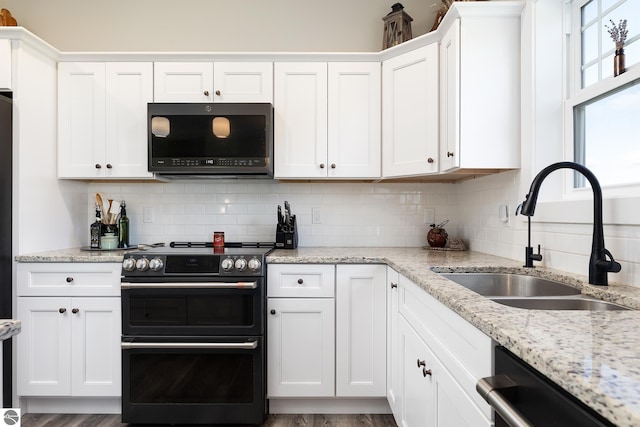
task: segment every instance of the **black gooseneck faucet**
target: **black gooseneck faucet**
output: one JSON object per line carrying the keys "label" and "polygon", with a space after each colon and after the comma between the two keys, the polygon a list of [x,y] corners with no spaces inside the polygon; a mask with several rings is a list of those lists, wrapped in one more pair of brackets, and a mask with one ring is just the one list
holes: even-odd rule
{"label": "black gooseneck faucet", "polygon": [[[530,217],[534,215],[536,203],[541,185],[545,178],[552,172],[559,169],[572,169],[581,173],[590,183],[593,193],[593,199],[594,203],[593,212],[594,217],[593,226],[592,247],[589,264],[589,284],[608,286],[608,278],[607,273],[610,272],[618,273],[621,269],[621,265],[615,261],[611,253],[605,248],[604,239],[602,209],[602,191],[599,182],[593,173],[588,169],[580,164],[572,162],[559,162],[550,165],[539,172],[534,179],[520,211],[521,214]],[[525,262],[530,263],[529,258]]]}

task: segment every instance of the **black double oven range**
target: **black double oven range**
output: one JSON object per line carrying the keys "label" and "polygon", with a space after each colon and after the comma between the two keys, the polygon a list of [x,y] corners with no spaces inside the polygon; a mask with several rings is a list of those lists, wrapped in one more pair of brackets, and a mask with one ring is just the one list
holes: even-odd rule
{"label": "black double oven range", "polygon": [[122,422],[139,424],[262,424],[266,411],[265,315],[266,293],[266,254],[273,249],[273,244],[252,244],[248,247],[224,248],[201,247],[209,244],[187,243],[172,243],[170,247],[128,253],[124,256],[121,287],[122,310]]}

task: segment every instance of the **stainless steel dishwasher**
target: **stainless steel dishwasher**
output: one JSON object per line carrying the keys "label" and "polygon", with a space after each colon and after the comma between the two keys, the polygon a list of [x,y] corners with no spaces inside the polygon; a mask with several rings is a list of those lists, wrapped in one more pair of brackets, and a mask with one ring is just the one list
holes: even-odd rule
{"label": "stainless steel dishwasher", "polygon": [[544,427],[565,427],[572,426],[589,427],[596,426],[601,427],[614,425],[544,376],[536,370],[503,347],[497,346],[494,354],[495,376],[479,380],[476,387],[477,391],[495,409],[495,427],[526,427],[537,426]]}

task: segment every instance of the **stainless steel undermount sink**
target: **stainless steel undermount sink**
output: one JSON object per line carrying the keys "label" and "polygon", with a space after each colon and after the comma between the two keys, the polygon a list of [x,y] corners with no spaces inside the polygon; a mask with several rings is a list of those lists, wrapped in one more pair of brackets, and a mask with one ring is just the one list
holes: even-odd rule
{"label": "stainless steel undermount sink", "polygon": [[578,295],[581,293],[580,289],[558,282],[537,277],[517,274],[501,273],[441,273],[442,276],[459,284],[483,296],[490,297],[532,297],[549,296]]}
{"label": "stainless steel undermount sink", "polygon": [[508,306],[526,309],[543,310],[586,310],[599,311],[622,310],[631,310],[630,308],[624,307],[613,303],[585,297],[566,297],[561,298],[492,298],[493,301]]}
{"label": "stainless steel undermount sink", "polygon": [[594,311],[611,310],[632,310],[620,305],[584,296],[579,289],[563,283],[533,276],[508,273],[440,273],[440,275],[500,304],[518,308],[538,310],[590,310]]}

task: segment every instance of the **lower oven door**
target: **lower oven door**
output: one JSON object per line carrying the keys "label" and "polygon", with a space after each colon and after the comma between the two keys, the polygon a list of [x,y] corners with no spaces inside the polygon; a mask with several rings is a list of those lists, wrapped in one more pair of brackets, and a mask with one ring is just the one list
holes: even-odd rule
{"label": "lower oven door", "polygon": [[261,424],[265,416],[265,359],[263,338],[259,336],[249,337],[200,338],[142,337],[124,337],[122,341],[122,423],[200,424],[236,423],[249,424]]}
{"label": "lower oven door", "polygon": [[188,278],[183,281],[175,279],[169,282],[142,282],[122,281],[121,286],[122,308],[122,332],[124,336],[155,336],[164,335],[181,336],[185,335],[200,336],[220,336],[263,335],[265,293],[264,278],[253,278],[249,280],[219,281],[199,281],[195,278]]}

